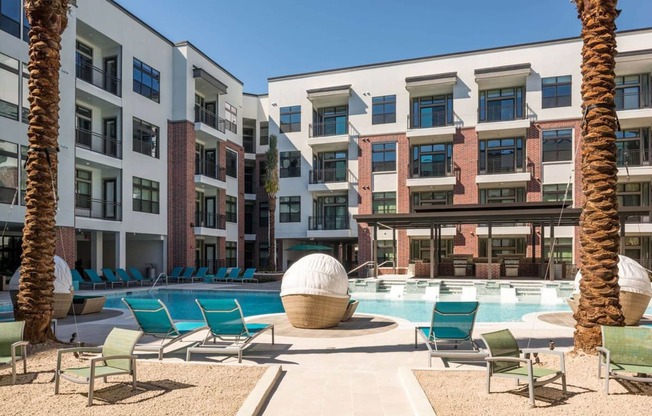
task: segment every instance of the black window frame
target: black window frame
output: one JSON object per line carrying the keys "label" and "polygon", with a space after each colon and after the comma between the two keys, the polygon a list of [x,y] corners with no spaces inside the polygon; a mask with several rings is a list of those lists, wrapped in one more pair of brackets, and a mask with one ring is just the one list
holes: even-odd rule
{"label": "black window frame", "polygon": [[160,150],[159,147],[160,128],[157,126],[136,117],[132,117],[132,150],[137,153],[158,159]]}
{"label": "black window frame", "polygon": [[380,143],[372,143],[372,172],[389,172],[396,171],[396,166],[397,154],[396,150],[397,144],[396,142],[384,142]]}
{"label": "black window frame", "polygon": [[642,128],[624,129],[615,132],[616,136],[617,156],[617,163],[618,167],[649,165],[650,143],[650,130],[647,126]]}
{"label": "black window frame", "polygon": [[[635,206],[637,207],[650,205],[650,182],[626,182],[617,184],[617,193],[618,205],[619,207],[628,206]],[[639,199],[635,203],[630,199],[633,197],[637,197]],[[639,189],[631,189],[636,187]]]}
{"label": "black window frame", "polygon": [[573,187],[572,183],[570,184],[542,184],[542,201],[547,202],[573,202]]}
{"label": "black window frame", "polygon": [[[132,73],[133,83],[133,91],[138,94],[143,96],[155,102],[160,103],[160,89],[161,83],[160,76],[160,72],[151,66],[134,57],[133,60],[133,69]],[[148,77],[149,82],[144,82],[146,81],[145,77]]]}
{"label": "black window frame", "polygon": [[[479,174],[498,174],[522,172],[525,167],[525,141],[524,137],[507,137],[503,138],[495,138],[478,141],[479,146],[478,163]],[[489,161],[491,160],[490,153],[496,153],[500,154],[500,160],[504,155],[504,150],[514,149],[514,162],[512,167],[508,170],[503,169],[502,159],[497,170],[493,166]],[[511,139],[514,144],[508,144]]]}
{"label": "black window frame", "polygon": [[[0,0],[0,30],[13,36],[19,38],[21,37],[21,19],[24,18],[24,13],[22,10],[22,0]],[[3,9],[2,4],[5,3],[18,8],[15,10],[11,10],[17,13],[15,16],[6,15],[2,13]],[[4,10],[8,10],[5,7]]]}
{"label": "black window frame", "polygon": [[[526,189],[523,187],[511,187],[507,188],[486,188],[480,189],[479,198],[480,204],[490,204],[513,203],[521,203],[525,202],[526,194]],[[498,191],[501,195],[488,195],[491,193]],[[510,193],[514,193],[511,196]]]}
{"label": "black window frame", "polygon": [[287,151],[279,153],[279,178],[301,177],[301,152],[297,150],[293,151]]}
{"label": "black window frame", "polygon": [[238,178],[238,155],[236,152],[226,148],[225,161],[226,165],[225,168],[227,176],[234,178]]}
{"label": "black window frame", "polygon": [[567,107],[572,106],[572,75],[565,75],[563,76],[559,76],[542,78],[541,82],[542,98],[542,109],[550,108]]}
{"label": "black window frame", "polygon": [[18,168],[19,170],[19,155],[20,147],[17,143],[9,142],[11,141],[0,140],[0,155],[3,159],[3,167],[9,172],[16,170],[14,174],[9,174],[0,176],[0,203],[5,204],[12,204],[16,195],[19,185]]}
{"label": "black window frame", "polygon": [[[497,122],[524,119],[526,114],[525,110],[526,106],[526,90],[524,86],[515,86],[511,87],[489,89],[480,91],[479,96],[479,111],[478,122]],[[511,117],[507,116],[503,117],[502,111],[511,109],[512,113]],[[503,102],[513,100],[512,106],[504,105]],[[500,103],[500,105],[491,105],[491,103]],[[500,114],[499,118],[493,113]],[[501,110],[496,113],[496,109]],[[512,90],[511,94],[507,93]]]}
{"label": "black window frame", "polygon": [[542,163],[566,161],[572,161],[573,153],[573,129],[569,128],[567,129],[544,130],[541,132],[542,146]]}
{"label": "black window frame", "polygon": [[225,267],[237,267],[237,242],[231,241],[225,241]]}
{"label": "black window frame", "polygon": [[372,214],[382,214],[397,213],[397,194],[394,190],[390,192],[376,192],[372,193]]}
{"label": "black window frame", "polygon": [[[453,169],[453,142],[447,142],[445,143],[435,143],[416,145],[411,147],[411,152],[412,156],[411,163],[411,178],[434,177],[446,177],[452,175]],[[443,163],[443,169],[436,170],[435,166],[441,166],[442,162],[434,159],[443,155],[444,160]],[[431,166],[432,170],[422,169],[427,166]],[[430,162],[426,161],[430,158]]]}
{"label": "black window frame", "polygon": [[[619,111],[645,108],[650,106],[650,73],[640,73],[638,74],[619,75],[614,78],[615,88],[614,102],[616,106],[616,110]],[[638,101],[636,106],[624,106],[627,102],[627,97],[634,95],[638,97]],[[638,90],[634,93],[626,91],[635,89]]]}
{"label": "black window frame", "polygon": [[[23,81],[21,78],[21,65],[20,61],[10,56],[0,52],[0,57],[4,57],[8,60],[15,62],[15,68],[4,63],[5,59],[0,60],[0,74],[4,72],[8,73],[7,77],[15,77],[14,83],[15,89],[15,102],[5,101],[0,95],[0,116],[13,120],[18,121],[20,110],[22,104],[20,101],[20,91]],[[23,94],[29,94],[29,91],[23,91]],[[1,93],[6,93],[6,89],[0,92]],[[8,93],[5,98],[9,98]]]}
{"label": "black window frame", "polygon": [[[280,196],[279,199],[279,223],[301,222],[301,196]],[[292,210],[298,206],[298,211],[294,211]]]}
{"label": "black window frame", "polygon": [[259,124],[259,145],[262,146],[269,145],[269,122],[267,121],[261,121]]}
{"label": "black window frame", "polygon": [[436,191],[423,191],[413,192],[411,195],[412,210],[416,207],[425,206],[442,206],[453,205],[454,190],[438,190]]}
{"label": "black window frame", "polygon": [[396,121],[396,94],[390,95],[372,97],[372,125],[395,123]]}
{"label": "black window frame", "polygon": [[[132,193],[133,197],[132,204],[133,202],[133,211],[145,213],[156,214],[160,214],[160,184],[159,182],[134,176],[132,185],[133,191]],[[143,190],[147,190],[150,191],[151,198],[149,200],[142,198]],[[141,198],[135,198],[137,188],[140,189]],[[152,196],[157,195],[156,201]],[[149,209],[147,209],[148,203],[149,205]],[[149,182],[149,185],[145,184]]]}
{"label": "black window frame", "polygon": [[[432,128],[450,125],[454,124],[453,101],[453,94],[441,94],[443,95],[415,97],[411,99],[412,111],[410,115],[410,128]],[[432,109],[428,112],[423,110],[427,109]]]}
{"label": "black window frame", "polygon": [[280,123],[279,127],[281,133],[300,132],[301,130],[301,105],[296,105],[294,106],[280,107]]}
{"label": "black window frame", "polygon": [[237,197],[229,195],[225,195],[225,212],[226,222],[237,223],[238,221],[238,204]]}

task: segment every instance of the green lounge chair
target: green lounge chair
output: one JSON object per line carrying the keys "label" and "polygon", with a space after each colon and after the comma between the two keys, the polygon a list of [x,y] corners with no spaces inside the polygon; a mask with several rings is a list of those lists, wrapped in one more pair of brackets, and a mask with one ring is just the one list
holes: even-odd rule
{"label": "green lounge chair", "polygon": [[90,285],[95,290],[97,286],[101,286],[105,288],[106,288],[106,282],[105,282],[100,279],[99,283],[94,281],[89,282],[83,279],[80,273],[75,269],[71,269],[71,273],[73,281],[75,281],[79,283],[79,288],[81,289],[83,285]]}
{"label": "green lounge chair", "polygon": [[115,287],[116,284],[123,286],[122,282],[116,279],[115,281],[111,281],[106,275],[105,277],[107,278],[106,282],[100,278],[96,271],[92,269],[85,269],[85,271],[86,275],[90,278],[91,282],[96,283],[105,282],[106,285],[111,284],[111,288]]}
{"label": "green lounge chair", "polygon": [[176,282],[180,283],[186,281],[192,281],[192,276],[196,268],[192,267],[186,267],[183,271],[182,273],[177,276],[176,277],[171,275],[170,278],[174,279]]}
{"label": "green lounge chair", "polygon": [[[136,390],[136,360],[137,356],[133,354],[134,347],[142,335],[142,331],[137,331],[118,328],[114,328],[106,339],[103,347],[77,347],[58,350],[55,377],[55,394],[59,393],[60,378],[64,378],[75,383],[89,384],[88,401],[88,407],[93,405],[94,383],[95,378],[103,377],[105,382],[108,376],[128,374],[132,376],[132,387]],[[90,359],[90,367],[61,368],[62,354],[71,352],[78,353],[82,352],[101,353],[98,357]]]}
{"label": "green lounge chair", "polygon": [[231,268],[227,276],[227,281],[232,281],[232,282],[237,280],[240,273],[241,269],[237,267],[232,267],[234,268]]}
{"label": "green lounge chair", "polygon": [[[7,366],[11,366],[12,370],[11,381],[12,385],[16,383],[16,365],[18,360],[22,359],[23,363],[23,370],[26,375],[27,371],[27,364],[26,347],[29,343],[23,340],[23,336],[25,321],[18,321],[16,322],[0,322],[0,368]],[[16,352],[20,346],[20,354]]]}
{"label": "green lounge chair", "polygon": [[609,395],[609,383],[610,377],[628,380],[652,383],[652,328],[640,327],[622,327],[602,326],[602,346],[597,348],[599,361],[598,370],[598,378],[601,378],[602,367],[605,369],[605,393]]}
{"label": "green lounge chair", "polygon": [[[200,267],[194,276],[190,272],[190,276],[186,276],[187,274],[188,273],[184,273],[181,277],[180,275],[179,281],[188,281],[192,283],[196,281],[200,281],[204,280],[208,270],[208,267]],[[194,272],[194,268],[189,268],[185,270],[192,269]]]}
{"label": "green lounge chair", "polygon": [[205,280],[211,279],[211,282],[216,282],[222,281],[226,282],[227,280],[227,276],[228,268],[224,267],[220,267],[222,268],[219,268],[216,274],[211,276],[206,276]]}
{"label": "green lounge chair", "polygon": [[[519,349],[517,342],[509,330],[507,329],[480,335],[488,348],[489,356],[485,358],[487,362],[487,393],[490,394],[490,383],[491,377],[503,377],[516,379],[517,384],[524,379],[529,385],[529,398],[531,406],[535,407],[534,388],[554,381],[561,377],[564,396],[567,391],[564,358],[564,352],[547,349]],[[560,369],[551,369],[533,366],[533,361],[528,355],[533,353],[558,355],[560,362]]]}
{"label": "green lounge chair", "polygon": [[157,346],[139,346],[139,350],[145,350],[152,349],[158,352],[158,358],[160,361],[163,357],[164,348],[183,339],[184,338],[206,328],[205,322],[189,321],[181,321],[177,322],[173,321],[167,308],[161,300],[157,299],[149,299],[123,298],[122,300],[133,314],[140,328],[144,334],[157,338],[161,338],[161,344]]}
{"label": "green lounge chair", "polygon": [[257,280],[254,276],[256,271],[256,268],[247,268],[243,273],[241,277],[232,279],[233,282],[242,282],[253,281],[257,283],[258,283],[258,278]]}
{"label": "green lounge chair", "polygon": [[142,282],[141,285],[144,284],[150,284],[152,285],[156,282],[152,279],[146,278],[141,274],[140,270],[135,267],[131,267],[130,266],[129,271],[134,278],[136,280]]}
{"label": "green lounge chair", "polygon": [[[419,335],[424,340],[429,351],[429,364],[430,366],[432,357],[467,359],[481,359],[485,356],[479,355],[477,345],[473,339],[472,334],[478,309],[479,303],[475,302],[436,302],[433,307],[430,326],[417,326],[415,329],[415,349],[417,346],[417,339]],[[438,343],[453,341],[456,349],[459,342],[470,342],[474,352],[458,352],[440,351]]]}
{"label": "green lounge chair", "polygon": [[[252,341],[265,330],[272,330],[272,344],[274,344],[274,326],[270,324],[246,323],[243,316],[241,308],[237,300],[215,299],[195,299],[210,330],[201,345],[189,348],[187,352],[186,360],[189,361],[192,353],[214,353],[222,351],[236,351],[238,355],[238,362],[242,363],[242,352],[252,345]],[[212,344],[208,341],[212,337]],[[215,342],[219,338],[220,342]]]}
{"label": "green lounge chair", "polygon": [[167,277],[169,281],[169,279],[174,279],[175,281],[179,281],[178,280],[185,268],[180,266],[177,266],[173,268],[173,269]]}
{"label": "green lounge chair", "polygon": [[139,280],[130,276],[124,269],[120,268],[116,268],[115,273],[125,282],[132,282],[135,284],[142,286],[145,282],[146,281],[140,280]]}
{"label": "green lounge chair", "polygon": [[122,275],[118,274],[118,276],[114,273],[112,269],[108,268],[102,268],[102,273],[106,279],[110,282],[118,282],[122,284],[127,286],[134,285],[138,284],[138,282],[132,279],[127,278],[126,280],[124,279]]}

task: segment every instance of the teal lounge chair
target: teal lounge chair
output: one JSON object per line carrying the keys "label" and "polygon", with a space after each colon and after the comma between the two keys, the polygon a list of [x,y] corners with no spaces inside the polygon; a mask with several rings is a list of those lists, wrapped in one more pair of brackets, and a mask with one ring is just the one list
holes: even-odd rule
{"label": "teal lounge chair", "polygon": [[241,269],[237,267],[232,267],[227,276],[227,281],[235,281],[237,280],[240,273]]}
{"label": "teal lounge chair", "polygon": [[102,273],[106,279],[110,282],[118,282],[122,284],[127,286],[139,284],[135,280],[129,279],[125,280],[122,276],[118,274],[118,278],[115,273],[111,269],[107,268],[103,268]]}
{"label": "teal lounge chair", "polygon": [[138,348],[142,350],[151,349],[158,351],[158,360],[163,358],[164,348],[186,337],[206,328],[205,322],[189,321],[175,322],[173,321],[167,308],[161,300],[157,299],[149,299],[123,298],[122,300],[133,314],[140,328],[144,334],[157,338],[161,338],[161,344],[157,346],[142,346]]}
{"label": "teal lounge chair", "polygon": [[151,279],[143,277],[143,276],[138,268],[134,267],[129,267],[129,271],[134,278],[138,281],[142,282],[142,284],[149,284],[154,285],[155,281]]}
{"label": "teal lounge chair", "polygon": [[180,275],[176,277],[172,276],[169,276],[172,278],[176,280],[176,282],[192,282],[192,276],[196,268],[192,267],[186,267]]}
{"label": "teal lounge chair", "polygon": [[[204,280],[208,270],[208,267],[200,267],[194,276],[184,277],[186,275],[185,271],[184,273],[179,279],[180,281],[191,282],[200,281]],[[192,269],[194,272],[194,268],[189,268],[187,269]]]}
{"label": "teal lounge chair", "polygon": [[[438,302],[434,304],[431,319],[431,323],[429,327],[419,326],[415,327],[415,349],[417,346],[417,339],[419,335],[425,342],[429,352],[429,364],[430,366],[432,357],[466,359],[482,359],[485,355],[479,355],[477,345],[472,337],[472,333],[479,304],[478,302]],[[467,342],[471,343],[473,351],[459,352],[443,351],[439,350],[439,343],[453,341],[456,349],[459,342]]]}
{"label": "teal lounge chair", "polygon": [[[58,350],[55,377],[55,395],[59,393],[60,379],[64,378],[75,383],[89,384],[88,399],[88,407],[93,405],[94,380],[100,377],[104,378],[105,383],[108,376],[128,374],[132,376],[132,388],[136,390],[136,360],[137,356],[132,354],[135,346],[143,332],[118,328],[114,328],[106,339],[103,347],[81,347],[62,349]],[[67,368],[61,369],[62,354],[71,353],[78,353],[82,352],[101,353],[98,357],[90,359],[90,366],[86,367]]]}
{"label": "teal lounge chair", "polygon": [[177,266],[173,268],[173,269],[167,277],[169,278],[167,279],[174,279],[175,281],[179,281],[178,280],[185,268],[180,266]]}
{"label": "teal lounge chair", "polygon": [[79,286],[80,290],[84,285],[89,285],[93,288],[91,289],[96,289],[97,286],[100,286],[106,288],[106,282],[105,282],[100,279],[99,283],[93,281],[89,282],[83,279],[80,273],[75,269],[71,269],[71,273],[73,281],[74,282],[79,282]]}
{"label": "teal lounge chair", "polygon": [[[218,353],[222,351],[236,351],[238,355],[238,362],[242,363],[242,352],[253,344],[250,343],[259,335],[267,330],[271,330],[272,340],[272,346],[274,342],[274,326],[269,324],[245,323],[241,308],[237,300],[217,299],[196,299],[209,330],[205,339],[199,346],[188,348],[186,360],[190,361],[191,353]],[[211,337],[213,342],[208,342]],[[220,342],[216,343],[218,338]]]}
{"label": "teal lounge chair", "polygon": [[[92,283],[97,283],[95,284],[104,283],[106,287],[110,282],[112,288],[115,286],[113,282],[105,281],[101,279],[95,270],[91,269],[84,269],[84,270],[86,274],[90,279]],[[122,287],[122,282],[118,282],[119,283]]]}
{"label": "teal lounge chair", "polygon": [[207,279],[210,278],[212,282],[216,282],[222,281],[226,282],[227,280],[227,276],[228,268],[224,267],[220,267],[222,268],[219,268],[216,274],[212,276],[207,276]]}
{"label": "teal lounge chair", "polygon": [[624,327],[602,326],[602,346],[597,348],[599,355],[598,378],[601,378],[602,369],[605,369],[605,393],[609,395],[609,381],[611,377],[633,381],[652,383],[652,328],[646,327]]}
{"label": "teal lounge chair", "polygon": [[240,278],[236,278],[232,280],[235,282],[240,282],[255,281],[257,284],[259,280],[254,277],[256,270],[255,268],[247,268],[243,273],[243,274]]}
{"label": "teal lounge chair", "polygon": [[[489,356],[485,358],[487,362],[487,394],[490,394],[490,383],[491,377],[503,377],[516,379],[517,387],[521,379],[528,383],[529,391],[529,398],[531,406],[535,407],[534,388],[554,381],[561,377],[564,396],[567,391],[564,359],[564,355],[562,351],[546,349],[520,349],[517,342],[509,330],[507,329],[488,333],[480,334],[489,352]],[[558,355],[560,362],[560,369],[550,369],[537,366],[533,366],[533,359],[528,356],[536,353]]]}
{"label": "teal lounge chair", "polygon": [[133,282],[134,285],[138,285],[142,286],[145,282],[131,277],[125,270],[121,268],[117,268],[115,272],[123,281],[128,282]]}
{"label": "teal lounge chair", "polygon": [[[23,336],[25,321],[18,321],[16,322],[0,322],[0,368],[7,366],[11,366],[12,370],[11,381],[12,385],[16,383],[16,365],[18,361],[22,359],[23,363],[23,372],[27,374],[27,360],[26,349],[28,342],[23,340]],[[18,348],[20,348],[20,352],[17,352]]]}

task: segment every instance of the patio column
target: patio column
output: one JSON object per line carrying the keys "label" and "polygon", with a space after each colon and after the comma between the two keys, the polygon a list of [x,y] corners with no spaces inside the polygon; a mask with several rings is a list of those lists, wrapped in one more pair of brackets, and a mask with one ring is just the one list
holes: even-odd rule
{"label": "patio column", "polygon": [[541,236],[542,240],[541,245],[541,254],[540,265],[539,276],[541,279],[545,279],[545,259],[544,254],[545,234],[545,230],[544,223],[542,220],[539,225],[540,225],[541,231]]}
{"label": "patio column", "polygon": [[555,280],[555,267],[554,258],[555,258],[554,254],[556,244],[554,242],[554,219],[550,218],[550,246],[549,253],[550,251],[549,260],[550,279],[551,281]]}
{"label": "patio column", "polygon": [[430,264],[430,276],[431,280],[435,276],[434,271],[434,267],[435,257],[434,253],[435,241],[434,231],[435,232],[433,223],[431,223],[430,228],[430,244],[429,248]]}
{"label": "patio column", "polygon": [[392,260],[393,268],[393,274],[396,275],[397,257],[397,249],[396,234],[396,230],[394,226],[392,229],[392,240],[393,246],[392,244],[393,252],[393,262]]}
{"label": "patio column", "polygon": [[378,278],[378,273],[377,252],[377,226],[378,225],[374,224],[372,232],[372,259],[374,266],[374,278]]}
{"label": "patio column", "polygon": [[488,263],[488,272],[487,270],[488,275],[487,275],[489,280],[493,279],[492,278],[492,224],[490,221],[488,224],[488,241],[487,245]]}

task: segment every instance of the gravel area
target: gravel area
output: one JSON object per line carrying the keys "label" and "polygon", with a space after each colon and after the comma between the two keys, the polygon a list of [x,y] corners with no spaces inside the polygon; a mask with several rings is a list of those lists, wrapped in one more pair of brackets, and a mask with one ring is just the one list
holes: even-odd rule
{"label": "gravel area", "polygon": [[[634,415],[650,414],[652,403],[652,383],[643,383],[620,380],[610,380],[610,396],[603,394],[604,379],[597,379],[597,356],[566,354],[566,363],[568,396],[562,397],[561,380],[535,389],[536,408],[529,407],[527,384],[517,389],[514,380],[502,378],[491,378],[491,394],[486,393],[486,373],[482,371],[455,371],[437,370],[413,371],[438,416],[455,415],[518,415],[527,414],[546,415],[621,415],[625,412]],[[555,358],[548,362],[542,357],[542,365],[553,367]]]}
{"label": "gravel area", "polygon": [[[51,343],[32,347],[28,354],[28,374],[23,376],[21,363],[16,385],[11,385],[11,368],[0,369],[0,415],[116,415],[171,415],[192,414],[235,415],[267,368],[266,366],[242,366],[191,364],[139,361],[137,365],[138,390],[132,391],[129,376],[108,377],[108,383],[96,378],[94,406],[86,408],[88,386],[61,379],[60,395],[54,395],[54,372],[56,365],[56,349],[69,346]],[[75,358],[72,354],[65,354],[64,363],[66,367],[86,366],[90,357]]]}

